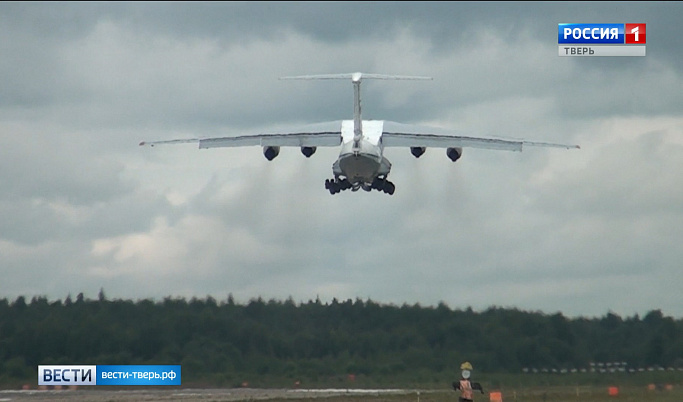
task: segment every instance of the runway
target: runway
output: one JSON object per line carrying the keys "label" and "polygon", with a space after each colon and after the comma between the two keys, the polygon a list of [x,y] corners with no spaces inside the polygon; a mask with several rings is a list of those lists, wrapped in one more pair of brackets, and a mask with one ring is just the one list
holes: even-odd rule
{"label": "runway", "polygon": [[250,389],[246,388],[226,389],[145,389],[133,390],[97,389],[97,386],[75,390],[40,390],[0,391],[0,402],[7,401],[84,401],[99,402],[150,401],[212,401],[223,402],[269,400],[302,399],[341,396],[356,396],[417,394],[417,390],[386,389],[382,390],[340,389]]}

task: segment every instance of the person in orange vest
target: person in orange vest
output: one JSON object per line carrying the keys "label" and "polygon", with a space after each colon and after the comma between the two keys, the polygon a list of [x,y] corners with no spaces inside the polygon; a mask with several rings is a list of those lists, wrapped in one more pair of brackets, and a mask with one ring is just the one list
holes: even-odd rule
{"label": "person in orange vest", "polygon": [[478,390],[484,395],[484,390],[480,383],[476,382],[471,382],[470,378],[472,367],[469,362],[466,362],[461,365],[461,378],[459,382],[453,382],[452,384],[455,391],[459,390],[461,394],[458,400],[460,402],[473,402],[473,391]]}

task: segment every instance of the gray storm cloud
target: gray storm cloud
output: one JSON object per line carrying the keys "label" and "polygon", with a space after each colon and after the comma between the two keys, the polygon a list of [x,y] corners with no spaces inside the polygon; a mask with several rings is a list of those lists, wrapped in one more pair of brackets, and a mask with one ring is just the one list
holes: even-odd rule
{"label": "gray storm cloud", "polygon": [[[683,8],[679,3],[630,3],[616,10],[607,3],[421,3],[363,3],[352,9],[345,3],[206,3],[198,5],[167,3],[4,3],[0,5],[0,265],[0,297],[43,295],[56,299],[83,292],[93,298],[102,287],[110,297],[149,298],[233,295],[242,302],[254,297],[304,300],[360,297],[386,303],[448,304],[453,307],[511,306],[573,315],[630,314],[659,309],[668,314],[682,315],[677,264],[683,219],[681,103],[683,61],[671,35],[677,31]],[[274,162],[266,162],[259,148],[197,150],[195,146],[137,147],[139,141],[243,134],[274,126],[351,118],[352,90],[349,82],[278,82],[280,76],[354,71],[434,76],[432,83],[369,82],[362,87],[365,117],[440,126],[469,135],[511,137],[580,144],[581,151],[530,148],[518,153],[465,149],[463,158],[453,165],[441,150],[430,149],[417,161],[405,149],[387,149],[397,190],[393,198],[379,193],[342,193],[332,198],[323,186],[338,151],[330,147],[305,160],[297,148],[285,149]],[[588,14],[591,21],[648,23],[648,55],[643,58],[582,59],[557,57],[557,22],[585,22]]]}

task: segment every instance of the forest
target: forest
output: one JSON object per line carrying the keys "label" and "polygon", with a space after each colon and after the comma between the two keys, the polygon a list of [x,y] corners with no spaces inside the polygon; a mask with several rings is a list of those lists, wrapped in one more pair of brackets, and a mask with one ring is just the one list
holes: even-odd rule
{"label": "forest", "polygon": [[551,314],[492,306],[480,312],[468,307],[453,309],[444,303],[434,306],[380,304],[368,299],[296,302],[255,298],[244,304],[236,303],[231,294],[223,302],[210,297],[189,299],[169,297],[159,300],[109,300],[101,290],[96,299],[88,299],[82,294],[51,302],[45,297],[0,299],[0,386],[9,387],[23,383],[36,384],[37,365],[64,364],[181,364],[183,384],[273,387],[302,383],[311,386],[347,386],[350,380],[360,386],[393,386],[447,384],[458,376],[460,362],[471,361],[479,378],[536,372],[589,374],[597,362],[616,365],[624,373],[653,370],[668,371],[679,377],[683,368],[683,320],[664,316],[660,310],[649,311],[645,316],[622,317],[611,312],[596,318],[569,318],[560,313]]}

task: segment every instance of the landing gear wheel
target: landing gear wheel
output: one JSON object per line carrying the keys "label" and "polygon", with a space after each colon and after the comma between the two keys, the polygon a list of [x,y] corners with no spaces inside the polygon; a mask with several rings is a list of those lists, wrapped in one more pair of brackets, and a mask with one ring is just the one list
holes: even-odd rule
{"label": "landing gear wheel", "polygon": [[340,180],[336,179],[325,179],[325,188],[333,195],[349,188],[351,188],[351,183],[346,179]]}
{"label": "landing gear wheel", "polygon": [[386,181],[383,190],[384,192],[390,195],[393,195],[395,191],[395,186],[392,182]]}
{"label": "landing gear wheel", "polygon": [[371,188],[374,189],[378,190],[390,195],[393,195],[395,190],[395,186],[393,183],[389,181],[385,178],[383,179],[379,178],[375,178],[371,184]]}

